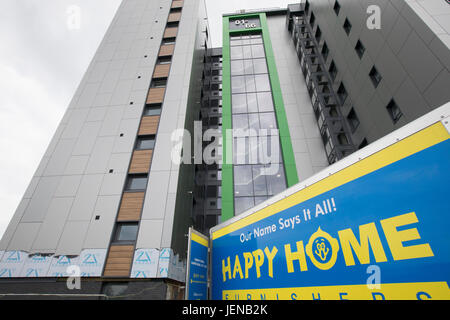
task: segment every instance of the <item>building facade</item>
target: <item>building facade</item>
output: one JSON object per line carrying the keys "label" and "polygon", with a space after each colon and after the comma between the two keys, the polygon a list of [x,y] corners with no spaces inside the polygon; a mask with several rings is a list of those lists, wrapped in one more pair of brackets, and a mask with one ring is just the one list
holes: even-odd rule
{"label": "building facade", "polygon": [[[201,88],[197,85],[202,76],[204,66],[203,60],[210,42],[207,31],[208,24],[204,2],[196,0],[124,0],[121,5],[75,94],[11,222],[0,243],[1,257],[1,293],[16,293],[33,292],[82,294],[87,293],[163,299],[182,296],[182,291],[187,243],[185,235],[192,224],[192,194],[195,172],[193,164],[176,164],[172,159],[171,133],[177,129],[192,130],[201,108]],[[80,290],[68,291],[64,278],[71,275],[70,264],[81,267],[73,273],[81,275],[84,281]],[[134,294],[144,288],[150,289],[139,295]]]}
{"label": "building facade", "polygon": [[[69,294],[75,296],[94,294],[91,298],[178,299],[183,298],[188,230],[190,226],[206,234],[211,227],[264,203],[267,199],[312,176],[334,163],[450,100],[447,85],[450,81],[450,30],[445,18],[450,16],[450,6],[444,0],[422,1],[384,0],[374,9],[369,1],[311,0],[291,5],[286,9],[268,9],[223,15],[223,48],[211,48],[205,4],[203,0],[124,0],[84,77],[0,243],[0,292],[17,297],[25,293]],[[82,281],[81,290],[69,290],[65,279],[80,274]],[[376,22],[377,7],[381,10],[381,29]],[[202,157],[208,153],[212,157],[207,161]],[[182,148],[175,147],[182,140]]]}

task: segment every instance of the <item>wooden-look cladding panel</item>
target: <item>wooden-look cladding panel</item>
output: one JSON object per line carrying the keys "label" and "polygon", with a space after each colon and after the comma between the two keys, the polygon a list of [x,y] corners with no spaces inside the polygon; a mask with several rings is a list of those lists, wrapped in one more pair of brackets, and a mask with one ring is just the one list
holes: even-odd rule
{"label": "wooden-look cladding panel", "polygon": [[177,12],[169,14],[168,21],[169,22],[175,22],[180,21],[181,17],[181,12]]}
{"label": "wooden-look cladding panel", "polygon": [[159,57],[170,56],[172,56],[174,52],[175,45],[174,44],[170,44],[168,45],[161,45],[159,53]]}
{"label": "wooden-look cladding panel", "polygon": [[153,150],[136,150],[138,151],[134,151],[129,171],[129,173],[148,173],[150,169],[150,166]]}
{"label": "wooden-look cladding panel", "polygon": [[155,70],[153,76],[153,78],[168,78],[171,64],[158,64],[157,66],[156,64]]}
{"label": "wooden-look cladding panel", "polygon": [[121,222],[122,221],[139,221],[143,205],[145,192],[129,192],[123,194],[122,200],[118,216],[117,221]]}
{"label": "wooden-look cladding panel", "polygon": [[163,38],[173,38],[177,36],[178,28],[176,27],[172,27],[170,28],[166,28],[164,34]]}
{"label": "wooden-look cladding panel", "polygon": [[160,116],[145,116],[147,117],[143,117],[141,123],[138,135],[155,135],[157,132]]}
{"label": "wooden-look cladding panel", "polygon": [[105,265],[104,276],[107,277],[129,277],[130,272],[131,268],[134,251],[134,246],[130,245],[112,245],[110,248],[107,260]]}
{"label": "wooden-look cladding panel", "polygon": [[149,91],[149,93],[147,99],[147,104],[155,104],[162,103],[164,99],[165,91],[166,88],[151,88]]}
{"label": "wooden-look cladding panel", "polygon": [[182,8],[183,6],[183,2],[185,1],[181,0],[174,0],[172,3],[171,9],[172,8]]}

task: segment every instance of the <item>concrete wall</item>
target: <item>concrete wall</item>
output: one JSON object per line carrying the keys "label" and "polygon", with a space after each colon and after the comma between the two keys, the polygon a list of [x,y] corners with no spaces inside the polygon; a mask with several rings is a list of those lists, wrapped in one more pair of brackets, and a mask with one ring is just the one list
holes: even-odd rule
{"label": "concrete wall", "polygon": [[268,16],[267,21],[274,53],[288,122],[299,180],[302,181],[325,168],[329,165],[328,162],[311,102],[300,66],[297,54],[289,34],[286,29],[286,15],[277,15],[275,16]]}

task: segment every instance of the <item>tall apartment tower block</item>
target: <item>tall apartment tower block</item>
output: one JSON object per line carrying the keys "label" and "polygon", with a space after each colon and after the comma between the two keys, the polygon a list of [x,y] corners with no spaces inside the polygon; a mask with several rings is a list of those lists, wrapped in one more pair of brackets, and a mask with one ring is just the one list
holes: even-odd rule
{"label": "tall apartment tower block", "polygon": [[[190,225],[206,235],[211,227],[263,204],[269,198],[310,177],[336,162],[449,101],[450,65],[450,5],[444,0],[414,1],[398,0],[368,1],[330,0],[306,0],[284,8],[246,11],[223,15],[222,21],[208,21],[204,0],[124,0],[82,81],[0,243],[0,293],[42,293],[83,295],[94,294],[93,298],[116,297],[132,299],[183,299],[188,229]],[[220,133],[219,163],[177,160],[189,158],[199,151],[206,152],[212,140],[189,136],[199,131],[203,134]],[[208,24],[223,24],[223,48],[211,48]],[[65,279],[79,272],[82,280],[81,290],[69,290]],[[372,20],[380,9],[381,25]],[[174,148],[178,141],[184,141],[182,152]],[[251,134],[238,136],[235,131],[247,131]]]}

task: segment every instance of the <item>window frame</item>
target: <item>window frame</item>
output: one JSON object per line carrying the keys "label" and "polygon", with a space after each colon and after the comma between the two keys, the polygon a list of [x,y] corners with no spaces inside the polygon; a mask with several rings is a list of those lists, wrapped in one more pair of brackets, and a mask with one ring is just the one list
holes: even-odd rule
{"label": "window frame", "polygon": [[[127,178],[125,183],[125,187],[124,191],[127,192],[142,192],[146,190],[148,182],[148,174],[129,174]],[[141,188],[131,189],[131,184],[133,179],[143,179],[144,177],[146,181],[145,183],[145,187],[143,188]]]}
{"label": "window frame", "polygon": [[351,109],[346,118],[347,118],[347,122],[349,125],[352,134],[355,133],[358,128],[360,124],[360,121],[353,107]]}
{"label": "window frame", "polygon": [[375,88],[377,88],[382,80],[383,78],[374,65],[371,69],[369,73],[369,76]]}
{"label": "window frame", "polygon": [[344,30],[349,37],[350,34],[352,29],[352,25],[348,18],[346,18],[343,25]]}
{"label": "window frame", "polygon": [[[348,97],[348,93],[343,82],[341,82],[339,86],[337,91],[336,92],[338,96],[341,103],[341,105],[345,105],[344,104]],[[342,97],[345,93],[345,97],[343,99]],[[344,91],[343,93],[339,92],[343,90]]]}

